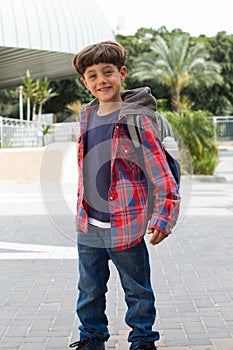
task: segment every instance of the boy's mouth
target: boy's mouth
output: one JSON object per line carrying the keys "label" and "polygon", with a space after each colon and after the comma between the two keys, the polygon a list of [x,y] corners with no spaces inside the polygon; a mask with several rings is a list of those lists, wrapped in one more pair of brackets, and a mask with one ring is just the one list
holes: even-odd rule
{"label": "boy's mouth", "polygon": [[111,89],[111,86],[104,86],[106,87],[99,88],[98,91],[102,92],[107,91]]}

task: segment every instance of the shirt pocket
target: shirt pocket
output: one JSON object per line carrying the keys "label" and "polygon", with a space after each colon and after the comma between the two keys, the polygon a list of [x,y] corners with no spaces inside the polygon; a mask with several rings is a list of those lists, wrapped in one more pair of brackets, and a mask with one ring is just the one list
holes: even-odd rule
{"label": "shirt pocket", "polygon": [[138,159],[137,152],[131,140],[129,139],[121,139],[119,143],[117,155],[118,162],[122,165],[121,166],[120,168],[125,171],[134,169],[138,163]]}

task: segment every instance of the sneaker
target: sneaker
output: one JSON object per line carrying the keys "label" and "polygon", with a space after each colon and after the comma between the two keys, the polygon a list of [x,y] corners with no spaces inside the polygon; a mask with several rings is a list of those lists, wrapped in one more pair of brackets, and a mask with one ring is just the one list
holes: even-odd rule
{"label": "sneaker", "polygon": [[144,350],[158,350],[158,348],[153,344],[155,343],[143,343],[145,344],[141,344],[136,347],[135,350],[139,349]]}
{"label": "sneaker", "polygon": [[103,342],[102,342],[98,339],[94,339],[89,337],[87,338],[73,343],[68,346],[71,348],[75,348],[75,350],[105,350],[105,346]]}

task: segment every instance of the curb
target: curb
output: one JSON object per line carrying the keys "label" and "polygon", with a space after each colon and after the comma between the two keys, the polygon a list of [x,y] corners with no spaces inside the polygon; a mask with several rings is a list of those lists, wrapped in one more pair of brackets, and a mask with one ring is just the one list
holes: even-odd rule
{"label": "curb", "polygon": [[211,175],[193,175],[192,178],[194,181],[199,182],[211,182],[224,183],[228,182],[227,178],[225,176]]}

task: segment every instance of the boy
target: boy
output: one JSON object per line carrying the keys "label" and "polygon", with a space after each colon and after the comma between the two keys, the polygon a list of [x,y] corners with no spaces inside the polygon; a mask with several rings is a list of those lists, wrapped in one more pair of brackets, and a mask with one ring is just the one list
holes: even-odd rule
{"label": "boy", "polygon": [[[155,246],[169,235],[177,220],[178,216],[180,198],[178,188],[168,165],[150,117],[156,109],[156,102],[148,87],[121,92],[121,85],[126,76],[126,50],[117,42],[108,41],[86,47],[74,57],[73,64],[83,83],[96,98],[80,112],[80,131],[78,153],[79,176],[77,210],[77,220],[79,267],[79,295],[77,303],[77,313],[80,320],[80,340],[70,345],[77,350],[105,350],[105,343],[109,337],[107,317],[105,313],[107,284],[110,275],[108,263],[110,258],[118,270],[128,309],[125,320],[131,329],[128,339],[131,350],[140,349],[156,350],[155,341],[159,340],[159,332],[152,330],[156,315],[155,300],[150,280],[150,269],[147,248],[143,237],[146,231],[151,235],[150,243]],[[140,153],[135,149],[129,134],[126,121],[129,114],[140,114],[141,142]],[[149,218],[148,201],[149,192],[148,185],[150,181],[154,197],[154,208],[147,228]],[[142,156],[144,167],[140,165]]]}

